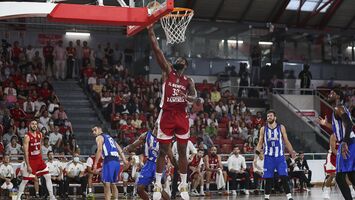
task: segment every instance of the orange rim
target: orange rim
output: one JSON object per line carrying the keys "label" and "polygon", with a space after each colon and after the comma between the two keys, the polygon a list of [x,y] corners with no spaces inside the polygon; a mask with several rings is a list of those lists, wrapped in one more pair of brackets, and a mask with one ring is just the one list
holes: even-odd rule
{"label": "orange rim", "polygon": [[[179,7],[175,7],[173,11],[165,16],[166,17],[182,17],[188,15],[193,15],[194,11],[192,9]],[[183,12],[185,13],[180,13]]]}

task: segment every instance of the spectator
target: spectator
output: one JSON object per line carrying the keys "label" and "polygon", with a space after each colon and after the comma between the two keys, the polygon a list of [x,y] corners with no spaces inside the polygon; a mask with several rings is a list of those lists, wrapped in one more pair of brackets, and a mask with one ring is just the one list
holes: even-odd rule
{"label": "spectator", "polygon": [[74,73],[74,77],[79,77],[79,72],[80,70],[83,66],[82,57],[83,59],[83,49],[81,45],[81,41],[80,40],[76,40],[75,53],[76,53],[75,56],[75,62]]}
{"label": "spectator", "polygon": [[[53,158],[53,153],[52,151],[48,151],[48,153],[46,154],[48,157],[48,161],[46,162],[47,168],[48,166],[48,171],[51,176],[51,178],[52,182],[59,185],[59,195],[61,198],[65,198],[68,199],[68,193],[64,189],[63,171],[63,167],[61,162],[56,159]],[[46,195],[47,196],[48,196],[48,192],[46,186],[45,188],[46,183],[44,178],[41,178],[42,188],[42,189]],[[71,170],[75,171],[72,169],[71,169]]]}
{"label": "spectator", "polygon": [[9,128],[7,133],[4,134],[3,138],[4,146],[7,147],[8,143],[9,145],[13,137],[17,137],[17,136],[14,129],[13,128]]}
{"label": "spectator", "polygon": [[44,110],[42,115],[39,119],[39,128],[42,129],[42,127],[45,127],[47,131],[50,130],[49,123],[49,122],[51,119],[49,116],[49,114],[47,110]]}
{"label": "spectator", "polygon": [[10,56],[11,60],[15,65],[19,64],[20,60],[20,54],[23,53],[23,49],[19,46],[19,42],[17,41],[16,40],[13,44],[13,46],[10,51]]}
{"label": "spectator", "polygon": [[[34,57],[32,57],[32,61],[31,59],[33,66],[37,68],[42,67],[43,63],[42,59],[39,53],[39,51],[35,51]],[[45,65],[46,69],[42,71],[46,72],[46,70],[47,68],[48,70],[47,65]]]}
{"label": "spectator", "polygon": [[217,90],[216,86],[213,86],[211,93],[210,91],[211,101],[213,103],[218,103],[221,99],[221,95],[219,91]]}
{"label": "spectator", "polygon": [[66,49],[67,67],[67,77],[69,78],[73,78],[74,69],[76,53],[76,49],[73,46],[73,42],[71,41],[70,40],[69,45]]}
{"label": "spectator", "polygon": [[12,81],[11,81],[8,86],[9,87],[5,87],[4,90],[4,94],[9,94],[11,92],[12,95],[17,96],[17,91],[15,87],[15,83]]}
{"label": "spectator", "polygon": [[15,177],[15,173],[14,169],[10,163],[10,157],[9,155],[5,155],[3,159],[3,163],[0,166],[0,181],[1,189],[6,190],[10,190],[15,187],[16,188],[18,184],[17,180]]}
{"label": "spectator", "polygon": [[139,114],[137,113],[135,113],[133,119],[131,120],[131,124],[134,128],[139,129],[140,129],[142,124],[142,120],[139,119]]}
{"label": "spectator", "polygon": [[95,171],[93,171],[94,161],[95,163],[95,158],[96,150],[95,153],[89,157],[88,158],[86,162],[86,166],[87,166],[86,170],[88,174],[87,173],[88,179],[88,197],[95,195],[92,192],[93,184],[93,182],[99,182],[101,181],[101,177],[100,177],[102,169],[102,161],[103,161],[102,157],[100,157],[97,165],[97,170]]}
{"label": "spectator", "polygon": [[[310,88],[312,76],[311,72],[309,70],[310,66],[307,64],[305,64],[304,67],[304,69],[299,73],[298,78],[301,79],[301,85],[300,83],[301,89],[307,89]],[[308,94],[310,93],[302,90],[301,93],[302,94]]]}
{"label": "spectator", "polygon": [[56,79],[59,80],[60,77],[63,80],[65,80],[66,76],[66,51],[64,47],[63,46],[63,41],[58,41],[58,43],[54,50],[54,54],[55,68],[54,74]]}
{"label": "spectator", "polygon": [[88,63],[86,64],[90,63],[90,59],[92,52],[91,53],[91,49],[92,48],[88,47],[88,45],[87,41],[85,41],[83,42],[82,53],[82,62],[84,63]]}
{"label": "spectator", "polygon": [[64,125],[66,120],[68,119],[66,112],[64,110],[63,106],[59,105],[59,109],[56,109],[53,114],[52,117],[53,121],[54,119],[54,124],[60,126]]}
{"label": "spectator", "polygon": [[263,153],[258,152],[257,155],[254,156],[253,164],[253,168],[254,176],[253,176],[255,188],[258,189],[260,184],[260,180],[261,180],[263,176],[264,162],[264,157]]}
{"label": "spectator", "polygon": [[249,187],[250,177],[248,172],[246,166],[245,158],[241,155],[240,154],[240,150],[238,146],[235,146],[232,153],[229,157],[227,161],[228,169],[228,174],[231,178],[231,187],[233,196],[237,195],[236,194],[237,184],[237,179],[239,178],[243,178],[245,194],[248,195],[249,193]]}
{"label": "spectator", "polygon": [[28,83],[30,85],[37,85],[38,81],[37,77],[34,70],[31,70],[31,73],[28,73],[26,76],[26,83]]}
{"label": "spectator", "polygon": [[50,114],[54,114],[53,113],[56,109],[57,111],[59,107],[59,103],[57,99],[58,98],[53,98],[55,99],[51,102],[50,103],[48,107],[48,111]]}
{"label": "spectator", "polygon": [[240,63],[240,67],[239,74],[240,79],[239,86],[241,87],[238,92],[238,97],[242,97],[243,91],[245,90],[246,92],[246,88],[243,87],[249,86],[249,71],[248,73],[247,68],[248,64],[246,63]]}
{"label": "spectator", "polygon": [[49,138],[49,144],[55,149],[57,149],[61,147],[62,143],[62,134],[59,133],[59,128],[58,126],[54,126],[54,132],[50,133]]}
{"label": "spectator", "polygon": [[28,126],[27,128],[26,122],[25,120],[21,120],[18,128],[17,129],[17,135],[18,135],[21,142],[21,144],[25,135],[28,131]]}
{"label": "spectator", "polygon": [[[304,154],[305,153],[301,152],[299,154],[300,158],[299,156],[299,161],[301,165],[300,166],[300,170],[303,170],[305,174],[309,175],[308,176],[307,179],[308,177],[308,181],[310,184],[312,177],[312,172],[309,167],[308,164],[307,160],[304,158]],[[308,185],[312,187],[313,187],[313,184]]]}
{"label": "spectator", "polygon": [[203,112],[203,104],[204,100],[201,98],[197,98],[197,100],[193,103],[192,108],[192,113],[196,113]]}
{"label": "spectator", "polygon": [[99,71],[103,72],[102,71],[103,60],[105,56],[105,52],[104,49],[103,49],[101,44],[98,44],[97,49],[94,53],[95,59],[95,65],[99,70]]}
{"label": "spectator", "polygon": [[[300,169],[301,164],[295,154],[294,154],[286,160],[287,162],[289,173],[291,178],[298,178],[300,181],[300,186],[303,191],[303,183],[306,183],[309,188],[311,186],[309,181],[305,175],[304,171]],[[308,192],[308,189],[307,190]]]}
{"label": "spectator", "polygon": [[27,116],[25,112],[21,107],[20,109],[19,103],[16,103],[14,108],[10,110],[10,112],[12,117],[15,121],[19,121],[25,119]]}
{"label": "spectator", "polygon": [[78,153],[74,153],[72,162],[69,163],[66,168],[66,177],[64,191],[66,192],[63,194],[68,194],[69,190],[69,184],[72,183],[76,183],[81,184],[81,193],[83,198],[85,199],[86,195],[87,177],[85,176],[85,172],[86,168],[82,162],[80,162],[79,155]]}
{"label": "spectator", "polygon": [[27,97],[27,99],[25,103],[24,101],[23,108],[24,112],[29,115],[34,115],[35,113],[35,105],[33,101],[32,101],[30,97]]}
{"label": "spectator", "polygon": [[[204,161],[206,169],[206,188],[209,193],[210,189],[210,183],[212,179],[217,179],[217,175],[222,176],[223,176],[224,180],[224,182],[228,180],[226,171],[223,170],[223,164],[221,158],[221,156],[217,154],[217,149],[214,145],[210,150],[210,154],[207,154],[204,159]],[[224,186],[222,187],[225,191],[225,183]],[[217,189],[220,189],[218,186],[217,187]]]}
{"label": "spectator", "polygon": [[35,49],[31,46],[33,45],[28,45],[26,49],[25,50],[26,60],[29,62],[31,62],[33,58],[35,55]]}
{"label": "spectator", "polygon": [[41,152],[43,157],[46,158],[48,153],[53,151],[52,147],[49,143],[49,139],[48,137],[44,137],[43,142],[43,144],[41,146]]}
{"label": "spectator", "polygon": [[53,54],[54,50],[53,46],[51,46],[51,42],[49,41],[47,41],[47,45],[44,47],[43,48],[43,55],[45,59],[45,70],[47,73],[48,76],[49,74],[53,76],[54,74],[54,67],[53,69],[54,62],[54,58]]}
{"label": "spectator", "polygon": [[11,139],[11,141],[6,147],[6,154],[11,155],[9,156],[16,155],[14,156],[16,157],[11,157],[11,160],[18,160],[18,157],[15,156],[17,156],[23,153],[22,150],[22,148],[20,144],[18,144],[18,141],[17,136],[13,136]]}

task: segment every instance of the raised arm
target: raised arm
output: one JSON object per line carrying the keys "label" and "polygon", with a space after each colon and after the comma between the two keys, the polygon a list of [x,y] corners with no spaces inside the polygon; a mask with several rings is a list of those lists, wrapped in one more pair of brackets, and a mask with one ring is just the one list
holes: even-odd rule
{"label": "raised arm", "polygon": [[153,26],[149,26],[148,29],[148,36],[151,43],[152,48],[156,57],[157,61],[161,68],[164,73],[168,74],[170,73],[172,69],[171,67],[171,63],[167,61],[162,51],[159,46],[158,42],[155,35]]}
{"label": "raised arm", "polygon": [[293,148],[291,144],[288,139],[285,127],[282,125],[281,126],[281,130],[283,139],[286,147],[291,155],[296,153]]}

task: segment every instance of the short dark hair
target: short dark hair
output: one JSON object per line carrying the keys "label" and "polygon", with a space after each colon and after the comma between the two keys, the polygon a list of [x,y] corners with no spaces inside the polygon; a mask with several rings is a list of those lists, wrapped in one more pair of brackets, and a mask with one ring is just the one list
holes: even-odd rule
{"label": "short dark hair", "polygon": [[95,124],[90,128],[92,129],[96,127],[98,128],[102,128],[100,124]]}
{"label": "short dark hair", "polygon": [[344,94],[340,88],[336,88],[332,90],[337,94],[338,95],[339,95],[341,101],[344,101],[345,96],[344,95]]}
{"label": "short dark hair", "polygon": [[276,112],[273,110],[269,110],[268,109],[267,114],[273,113],[271,114],[275,114],[273,115],[276,116]]}
{"label": "short dark hair", "polygon": [[48,155],[51,153],[53,153],[53,151],[48,151],[47,154]]}

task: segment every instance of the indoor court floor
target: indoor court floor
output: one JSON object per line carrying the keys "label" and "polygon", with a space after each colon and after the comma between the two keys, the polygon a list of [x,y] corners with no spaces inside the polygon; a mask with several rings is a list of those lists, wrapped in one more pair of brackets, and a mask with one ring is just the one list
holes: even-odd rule
{"label": "indoor court floor", "polygon": [[[216,195],[201,197],[192,197],[189,199],[194,200],[232,200],[236,199],[237,200],[241,199],[242,200],[246,199],[251,200],[263,200],[264,195],[253,195],[255,194],[247,196],[246,195],[228,196],[224,196]],[[322,195],[322,189],[317,187],[318,188],[312,188],[310,192],[297,193],[293,193],[293,199],[296,200],[323,200]],[[343,198],[339,190],[337,188],[332,190],[330,198],[332,200],[339,200],[343,199]],[[286,200],[286,196],[283,194],[272,194],[270,198],[272,200]],[[119,199],[125,199],[129,200],[136,199],[141,199],[138,197],[133,198],[129,197],[125,197],[121,195],[120,194]],[[94,199],[104,199],[102,194],[96,194]],[[81,199],[81,197],[75,198],[75,197],[72,199]],[[178,200],[182,199],[178,197],[177,200]]]}

